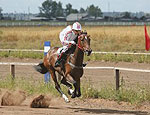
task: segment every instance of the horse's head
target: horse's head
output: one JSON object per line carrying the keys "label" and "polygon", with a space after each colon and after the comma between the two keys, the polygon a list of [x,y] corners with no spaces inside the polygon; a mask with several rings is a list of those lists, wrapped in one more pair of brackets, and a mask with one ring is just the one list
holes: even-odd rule
{"label": "horse's head", "polygon": [[90,47],[90,42],[91,38],[90,40],[90,35],[84,34],[80,34],[82,35],[78,36],[78,46],[81,50],[87,54],[88,57],[90,55],[92,51],[92,49]]}

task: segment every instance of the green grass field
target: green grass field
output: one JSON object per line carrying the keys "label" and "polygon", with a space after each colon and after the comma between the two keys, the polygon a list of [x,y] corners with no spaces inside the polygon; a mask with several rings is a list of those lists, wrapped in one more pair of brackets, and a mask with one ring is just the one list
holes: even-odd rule
{"label": "green grass field", "polygon": [[[137,87],[137,90],[130,88],[128,88],[128,89],[123,86],[126,84],[121,84],[120,90],[118,91],[115,90],[115,88],[108,84],[107,87],[105,87],[100,90],[93,88],[90,82],[91,81],[89,81],[82,83],[81,88],[81,90],[82,94],[81,99],[89,98],[93,98],[105,99],[114,100],[118,102],[124,101],[125,102],[129,102],[129,103],[138,105],[145,101],[150,101],[150,86],[148,85],[142,86]],[[39,81],[33,82],[32,79],[22,79],[18,78],[14,80],[11,79],[11,76],[6,76],[8,77],[4,80],[1,80],[0,83],[0,88],[11,90],[20,89],[26,92],[28,94],[26,95],[43,94],[50,94],[53,96],[60,96],[56,89],[54,87],[52,82],[46,84],[43,82]],[[67,93],[67,89],[62,84],[62,90],[63,90],[66,95]],[[69,98],[69,95],[68,96]]]}

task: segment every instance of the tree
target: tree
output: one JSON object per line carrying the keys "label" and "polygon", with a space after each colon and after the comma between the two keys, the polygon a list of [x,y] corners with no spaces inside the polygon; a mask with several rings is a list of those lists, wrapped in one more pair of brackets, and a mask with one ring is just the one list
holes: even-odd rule
{"label": "tree", "polygon": [[69,2],[66,6],[65,12],[66,10],[66,15],[69,15],[71,13],[72,9],[72,6]]}
{"label": "tree", "polygon": [[47,0],[42,3],[42,7],[39,7],[40,12],[40,16],[47,17],[47,18],[51,18],[52,16],[52,2],[54,1],[50,0]]}
{"label": "tree", "polygon": [[87,11],[83,8],[82,9],[81,7],[79,12],[81,13],[85,13]]}
{"label": "tree", "polygon": [[71,13],[78,13],[78,10],[77,9],[73,9],[71,4],[69,2],[66,6],[65,12],[66,10],[66,15],[69,15]]}
{"label": "tree", "polygon": [[57,3],[58,2],[54,1],[53,0],[52,4],[51,8],[52,6],[51,13],[52,17],[56,17],[57,16],[56,11],[57,13]]}
{"label": "tree", "polygon": [[63,15],[64,11],[63,13],[64,9],[62,7],[62,3],[60,1],[57,5],[57,9],[56,12],[57,16],[63,16],[64,14]]}
{"label": "tree", "polygon": [[129,12],[124,12],[123,15],[124,15],[123,18],[131,18],[131,13]]}
{"label": "tree", "polygon": [[63,16],[63,12],[62,3],[61,2],[57,3],[56,1],[48,0],[47,0],[42,3],[42,7],[39,7],[40,13],[39,15],[50,19],[54,17],[61,16]]}
{"label": "tree", "polygon": [[0,8],[0,19],[4,18],[3,17],[2,12],[3,11],[1,7]]}
{"label": "tree", "polygon": [[91,5],[88,7],[87,6],[87,11],[90,16],[95,16],[95,18],[102,15],[101,9],[97,6],[95,7],[93,4]]}

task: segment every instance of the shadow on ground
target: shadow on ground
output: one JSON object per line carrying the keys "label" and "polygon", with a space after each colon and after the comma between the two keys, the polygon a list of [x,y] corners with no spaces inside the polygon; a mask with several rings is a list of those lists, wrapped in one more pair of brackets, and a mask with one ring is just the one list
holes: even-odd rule
{"label": "shadow on ground", "polygon": [[96,109],[82,108],[77,108],[67,107],[70,109],[74,109],[75,111],[73,112],[82,112],[94,114],[104,114],[102,113],[111,114],[128,114],[141,115],[148,115],[148,112],[140,111],[124,111],[120,110],[106,109]]}

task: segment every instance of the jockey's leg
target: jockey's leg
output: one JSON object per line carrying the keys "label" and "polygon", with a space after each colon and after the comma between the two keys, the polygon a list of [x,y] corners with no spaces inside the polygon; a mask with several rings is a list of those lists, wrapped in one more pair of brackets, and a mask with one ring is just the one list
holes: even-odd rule
{"label": "jockey's leg", "polygon": [[58,58],[55,63],[55,67],[56,67],[60,66],[61,62],[66,60],[67,54],[64,52],[62,52],[60,56]]}
{"label": "jockey's leg", "polygon": [[63,46],[63,49],[61,53],[58,57],[55,63],[55,67],[56,67],[60,66],[61,62],[66,60],[67,56],[66,51],[68,50],[68,46]]}

